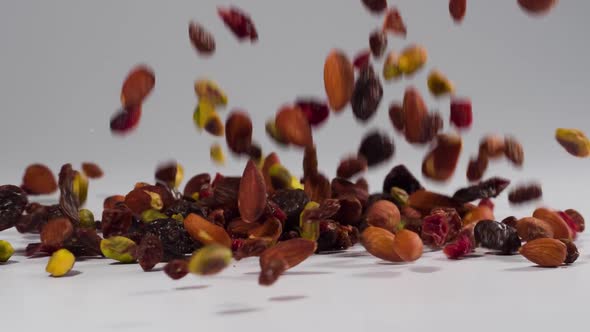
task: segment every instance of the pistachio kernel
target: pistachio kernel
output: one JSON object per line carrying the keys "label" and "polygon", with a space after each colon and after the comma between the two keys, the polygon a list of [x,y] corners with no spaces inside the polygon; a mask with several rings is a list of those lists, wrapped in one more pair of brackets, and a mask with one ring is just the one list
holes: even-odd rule
{"label": "pistachio kernel", "polygon": [[108,258],[118,261],[122,263],[133,263],[135,260],[134,253],[137,246],[134,241],[128,238],[121,236],[114,236],[106,239],[103,239],[100,243],[100,248],[103,255]]}
{"label": "pistachio kernel", "polygon": [[188,263],[188,269],[190,273],[201,275],[212,275],[218,273],[226,267],[228,266],[232,258],[232,253],[230,249],[224,246],[213,244],[204,247],[194,252]]}
{"label": "pistachio kernel", "polygon": [[54,252],[47,263],[46,270],[52,277],[60,277],[65,275],[72,269],[75,262],[75,256],[71,252],[66,249],[61,249]]}

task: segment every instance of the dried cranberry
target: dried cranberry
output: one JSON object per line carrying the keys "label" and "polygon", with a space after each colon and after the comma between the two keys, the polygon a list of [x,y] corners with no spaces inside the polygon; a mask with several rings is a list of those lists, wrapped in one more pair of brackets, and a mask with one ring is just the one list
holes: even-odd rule
{"label": "dried cranberry", "polygon": [[473,120],[472,111],[471,101],[468,99],[454,99],[451,101],[450,114],[450,121],[458,128],[469,128],[471,125]]}
{"label": "dried cranberry", "polygon": [[0,231],[13,227],[18,222],[20,217],[27,206],[28,201],[26,193],[19,187],[12,185],[2,185],[0,188]]}
{"label": "dried cranberry", "polygon": [[429,216],[425,217],[422,226],[422,230],[421,237],[425,243],[437,247],[441,247],[446,243],[453,240],[459,232],[462,226],[460,217],[454,209],[434,209]]}
{"label": "dried cranberry", "polygon": [[485,199],[481,199],[478,205],[479,206],[485,206],[489,208],[489,209],[493,211],[495,206],[493,202],[490,198],[483,198]]}
{"label": "dried cranberry", "polygon": [[142,108],[141,110],[141,105],[133,105],[122,111],[119,111],[111,118],[110,123],[111,132],[115,134],[127,134],[131,131],[136,128],[139,123],[141,116]]}
{"label": "dried cranberry", "polygon": [[580,232],[578,226],[574,221],[569,215],[562,211],[557,211],[557,212],[562,219],[564,220],[570,229],[572,234],[573,234],[574,238],[576,237],[578,232]]}
{"label": "dried cranberry", "polygon": [[171,279],[176,280],[180,279],[187,275],[188,273],[188,263],[186,260],[182,259],[176,259],[171,261],[164,267],[164,271]]}
{"label": "dried cranberry", "polygon": [[162,244],[158,236],[148,233],[142,239],[139,245],[136,250],[135,256],[139,264],[144,271],[148,271],[152,270],[155,265],[161,261],[162,261],[164,253]]}
{"label": "dried cranberry", "polygon": [[360,52],[356,55],[353,61],[353,65],[357,70],[361,70],[364,67],[369,64],[371,53],[371,51],[367,49]]}
{"label": "dried cranberry", "polygon": [[369,167],[375,166],[390,159],[394,155],[395,147],[393,141],[388,135],[377,131],[373,131],[364,137],[359,148],[358,154],[366,158]]}
{"label": "dried cranberry", "polygon": [[444,247],[443,251],[449,259],[457,259],[462,257],[468,254],[473,251],[474,245],[471,240],[469,236],[462,234],[457,237],[457,238],[454,242],[449,244]]}
{"label": "dried cranberry", "polygon": [[124,207],[117,207],[113,209],[104,209],[102,216],[102,228],[103,236],[106,238],[117,235],[125,235],[129,230],[132,224],[133,220],[133,215],[132,211],[128,208],[123,206]]}
{"label": "dried cranberry", "polygon": [[328,106],[325,102],[317,100],[311,99],[300,99],[295,102],[295,104],[303,113],[306,117],[310,125],[314,127],[321,125],[328,117],[330,112]]}
{"label": "dried cranberry", "polygon": [[219,7],[218,12],[219,16],[221,17],[225,24],[234,34],[239,40],[242,40],[248,38],[253,42],[258,41],[258,34],[253,22],[250,17],[241,10],[235,7],[225,8]]}
{"label": "dried cranberry", "polygon": [[351,99],[351,104],[353,113],[357,119],[365,122],[371,118],[375,114],[383,96],[383,90],[382,85],[372,66],[371,65],[367,65],[360,70],[359,76],[355,84],[354,90]]}
{"label": "dried cranberry", "polygon": [[369,43],[371,51],[374,57],[377,58],[381,57],[387,48],[388,41],[387,39],[387,35],[384,31],[380,30],[375,30],[377,31],[372,32],[369,38]]}
{"label": "dried cranberry", "polygon": [[380,13],[384,11],[387,7],[387,0],[362,0],[363,4],[365,5],[367,9],[374,13]]}
{"label": "dried cranberry", "polygon": [[489,198],[494,198],[501,194],[504,189],[507,188],[510,183],[509,180],[497,177],[494,177],[475,185],[460,189],[453,195],[453,199],[461,203],[467,203],[478,199]]}
{"label": "dried cranberry", "polygon": [[390,193],[392,187],[396,187],[401,188],[409,194],[413,193],[424,188],[411,172],[403,165],[398,165],[391,169],[391,170],[384,179],[383,188],[383,193]]}

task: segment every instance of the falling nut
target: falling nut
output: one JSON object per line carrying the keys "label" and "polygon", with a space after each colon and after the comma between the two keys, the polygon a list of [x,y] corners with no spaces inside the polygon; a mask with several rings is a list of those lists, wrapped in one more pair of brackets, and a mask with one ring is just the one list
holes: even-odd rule
{"label": "falling nut", "polygon": [[354,87],[354,73],[352,64],[345,54],[341,51],[337,50],[333,50],[326,59],[324,67],[324,84],[330,107],[335,111],[342,111],[351,99]]}
{"label": "falling nut", "polygon": [[442,181],[448,180],[453,174],[457,165],[462,147],[462,142],[461,137],[455,134],[438,134],[436,145],[427,155],[422,164],[422,173],[427,177],[433,180]]}

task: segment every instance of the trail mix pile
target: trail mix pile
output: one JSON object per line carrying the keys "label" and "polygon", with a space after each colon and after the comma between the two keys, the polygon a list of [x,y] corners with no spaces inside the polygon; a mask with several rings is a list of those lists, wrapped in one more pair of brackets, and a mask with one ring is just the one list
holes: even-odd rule
{"label": "trail mix pile", "polygon": [[[89,181],[104,176],[101,168],[93,163],[83,163],[79,172],[68,163],[62,166],[57,179],[47,165],[33,164],[26,169],[20,186],[0,185],[0,231],[14,227],[21,233],[38,233],[41,240],[26,247],[26,257],[50,256],[46,271],[56,277],[67,275],[79,257],[100,256],[123,263],[137,263],[145,271],[152,270],[158,263],[165,262],[164,272],[172,279],[180,279],[188,274],[209,275],[222,271],[231,261],[256,256],[260,262],[259,284],[272,285],[283,273],[316,253],[347,249],[359,242],[374,256],[390,262],[411,262],[421,258],[425,246],[440,250],[450,259],[466,258],[479,246],[504,255],[519,254],[540,266],[553,267],[572,263],[580,256],[573,240],[585,227],[584,218],[575,209],[557,210],[539,207],[532,215],[518,218],[513,216],[497,221],[493,201],[510,186],[510,180],[499,177],[484,177],[490,160],[504,158],[516,167],[524,166],[524,149],[513,136],[488,135],[482,138],[478,150],[465,171],[466,178],[471,184],[449,195],[428,191],[403,164],[393,167],[384,180],[380,191],[372,193],[361,174],[392,159],[396,149],[391,134],[379,130],[368,132],[362,139],[356,154],[344,156],[336,170],[337,178],[330,179],[319,170],[313,134],[329,117],[330,111],[343,112],[349,104],[355,117],[361,124],[370,121],[379,109],[383,95],[382,77],[386,81],[409,77],[426,67],[428,56],[424,46],[412,45],[398,53],[387,50],[389,37],[405,38],[409,32],[398,9],[387,5],[387,0],[362,0],[363,5],[374,15],[383,15],[383,24],[369,35],[366,49],[359,52],[352,61],[341,50],[331,50],[325,59],[324,76],[326,99],[301,99],[281,107],[264,129],[277,145],[298,147],[302,152],[302,177],[294,176],[275,152],[265,155],[252,137],[253,126],[248,112],[238,109],[231,111],[223,122],[216,109],[229,105],[227,96],[214,81],[198,79],[194,86],[197,102],[193,117],[196,127],[214,136],[223,137],[230,153],[248,160],[241,176],[204,173],[192,176],[181,190],[185,172],[179,163],[169,162],[157,166],[154,183],[138,183],[125,195],[106,197],[100,219],[83,206],[87,198]],[[471,99],[455,95],[456,87],[441,71],[432,69],[425,84],[434,97],[450,96],[450,123],[456,128],[455,132],[443,133],[444,121],[440,112],[430,112],[418,89],[411,86],[406,89],[402,100],[390,103],[388,109],[393,129],[411,145],[432,144],[422,163],[421,173],[431,181],[445,182],[454,175],[463,147],[461,133],[473,124]],[[147,65],[137,65],[125,78],[121,93],[121,108],[109,122],[113,134],[130,134],[139,123],[143,104],[155,86],[155,72]],[[219,16],[239,41],[257,42],[258,33],[252,19],[242,10],[231,7],[218,9]],[[569,154],[580,157],[590,156],[590,141],[580,130],[559,128],[554,136]],[[212,56],[218,47],[212,33],[197,22],[191,22],[188,29],[190,41],[200,57]],[[511,188],[507,196],[511,204],[525,204],[542,198],[542,189],[539,183],[526,183]],[[517,0],[522,9],[533,15],[545,14],[556,4],[554,0]],[[466,13],[466,0],[449,0],[449,12],[455,22],[460,24]],[[54,193],[59,190],[59,204],[44,205],[30,201],[34,196]],[[220,164],[226,162],[222,144],[214,143],[210,151],[212,160]],[[6,262],[15,251],[9,243],[0,239],[0,262]],[[372,61],[384,60],[381,72],[375,70]]]}

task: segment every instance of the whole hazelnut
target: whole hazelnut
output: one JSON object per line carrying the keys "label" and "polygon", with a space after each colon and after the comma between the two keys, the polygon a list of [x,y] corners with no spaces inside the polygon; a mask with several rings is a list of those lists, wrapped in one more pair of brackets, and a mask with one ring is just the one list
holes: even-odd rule
{"label": "whole hazelnut", "polygon": [[393,246],[395,253],[406,262],[411,262],[416,260],[422,256],[423,250],[423,243],[419,235],[411,231],[407,230],[400,230],[396,235],[394,239]]}
{"label": "whole hazelnut", "polygon": [[400,212],[396,205],[389,201],[385,200],[379,200],[370,206],[366,216],[366,220],[367,224],[373,226],[382,228],[394,233],[401,220]]}

